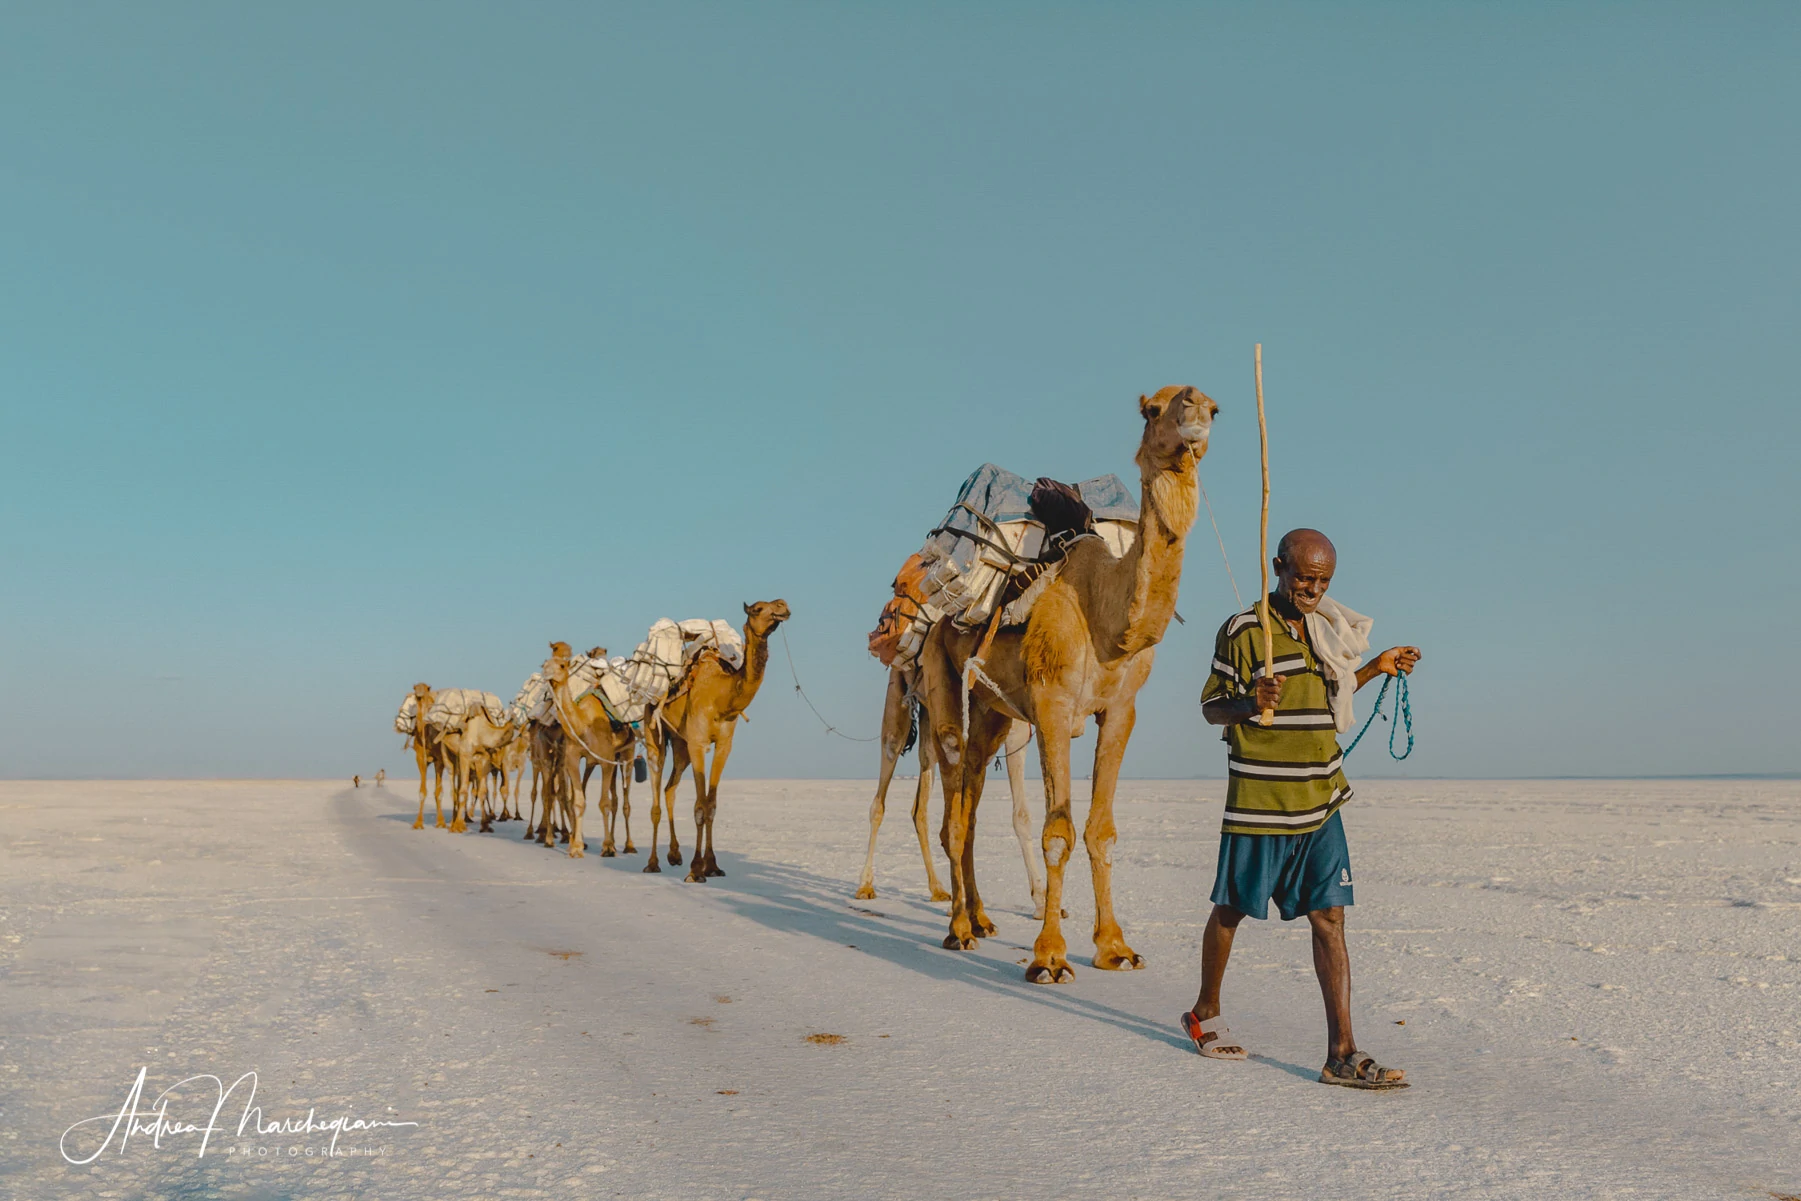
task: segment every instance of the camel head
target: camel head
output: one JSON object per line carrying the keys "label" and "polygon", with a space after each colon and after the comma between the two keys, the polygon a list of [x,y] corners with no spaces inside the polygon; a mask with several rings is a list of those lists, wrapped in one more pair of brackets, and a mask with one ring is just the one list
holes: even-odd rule
{"label": "camel head", "polygon": [[596,646],[589,649],[586,653],[587,657],[591,660],[606,660],[608,653],[608,649],[603,646]]}
{"label": "camel head", "polygon": [[1139,406],[1146,425],[1136,460],[1142,472],[1187,470],[1206,454],[1213,419],[1218,413],[1217,403],[1191,386],[1167,386],[1148,396],[1141,396]]}
{"label": "camel head", "polygon": [[746,616],[745,628],[747,633],[767,637],[783,622],[790,618],[791,612],[786,602],[780,599],[748,603],[743,606]]}
{"label": "camel head", "polygon": [[544,680],[554,687],[567,684],[570,668],[569,648],[566,643],[557,642],[551,644],[552,656],[543,663],[541,670]]}
{"label": "camel head", "polygon": [[414,685],[411,694],[416,698],[421,712],[432,702],[434,693],[428,684],[421,682]]}

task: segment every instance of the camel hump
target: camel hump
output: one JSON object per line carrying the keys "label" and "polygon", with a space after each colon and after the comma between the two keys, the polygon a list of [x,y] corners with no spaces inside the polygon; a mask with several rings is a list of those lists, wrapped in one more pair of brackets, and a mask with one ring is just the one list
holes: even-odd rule
{"label": "camel hump", "polygon": [[986,622],[1006,596],[1019,596],[1028,581],[1019,578],[1062,556],[1069,541],[1085,535],[1100,536],[1115,557],[1123,555],[1135,539],[1139,514],[1136,502],[1116,475],[1100,476],[1071,485],[1041,477],[1035,486],[1020,476],[988,462],[966,480],[944,522],[930,533],[921,553],[927,573],[921,589],[927,605],[968,628]]}
{"label": "camel hump", "polygon": [[426,724],[445,731],[460,731],[477,713],[481,713],[495,726],[506,724],[510,716],[510,707],[503,704],[495,694],[473,689],[450,689],[439,693],[425,716]]}
{"label": "camel hump", "polygon": [[1050,546],[1063,545],[1070,537],[1093,532],[1095,527],[1093,511],[1083,498],[1078,487],[1040,476],[1035,482],[1030,495],[1029,504],[1032,514],[1044,527],[1046,544]]}

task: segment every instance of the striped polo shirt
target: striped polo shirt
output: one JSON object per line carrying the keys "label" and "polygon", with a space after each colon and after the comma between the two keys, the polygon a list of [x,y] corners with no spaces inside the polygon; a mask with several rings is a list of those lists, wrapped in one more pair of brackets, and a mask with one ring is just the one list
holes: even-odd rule
{"label": "striped polo shirt", "polygon": [[[1286,677],[1282,698],[1270,727],[1259,725],[1255,719],[1227,727],[1222,736],[1228,744],[1229,777],[1222,832],[1244,834],[1301,834],[1316,830],[1353,795],[1341,768],[1342,757],[1323,673],[1309,645],[1294,638],[1271,598],[1274,673]],[[1230,618],[1218,632],[1211,672],[1202,691],[1202,703],[1247,695],[1264,672],[1263,637],[1256,605]]]}

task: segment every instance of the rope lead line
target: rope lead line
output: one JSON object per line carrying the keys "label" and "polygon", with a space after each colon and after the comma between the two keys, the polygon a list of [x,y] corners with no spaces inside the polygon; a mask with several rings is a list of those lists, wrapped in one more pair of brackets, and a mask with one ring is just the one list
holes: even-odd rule
{"label": "rope lead line", "polygon": [[1204,486],[1197,473],[1197,482],[1221,551],[1223,560],[1239,611],[1245,609],[1229,561],[1223,539]]}
{"label": "rope lead line", "polygon": [[785,629],[780,630],[785,654],[789,665],[795,691],[820,722],[827,732],[849,741],[859,743],[875,742],[880,737],[862,738],[854,737],[843,733],[825,719],[804,691],[798,679]]}
{"label": "rope lead line", "polygon": [[[1396,698],[1399,720],[1391,724],[1388,749],[1392,758],[1398,761],[1407,759],[1414,748],[1413,720],[1411,712],[1409,688],[1406,674],[1385,678],[1369,717],[1349,746],[1341,753],[1348,758],[1376,718],[1381,715],[1386,722],[1389,718],[1380,711],[1391,684],[1397,681]],[[1394,748],[1395,738],[1402,725],[1406,728],[1407,740],[1406,750],[1397,753]]]}

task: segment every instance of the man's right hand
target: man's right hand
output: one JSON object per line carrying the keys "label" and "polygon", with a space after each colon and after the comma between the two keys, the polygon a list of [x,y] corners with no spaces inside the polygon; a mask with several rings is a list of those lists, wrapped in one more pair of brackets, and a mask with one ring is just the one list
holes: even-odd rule
{"label": "man's right hand", "polygon": [[1286,677],[1279,675],[1258,678],[1255,684],[1254,700],[1258,711],[1273,710],[1278,707]]}

